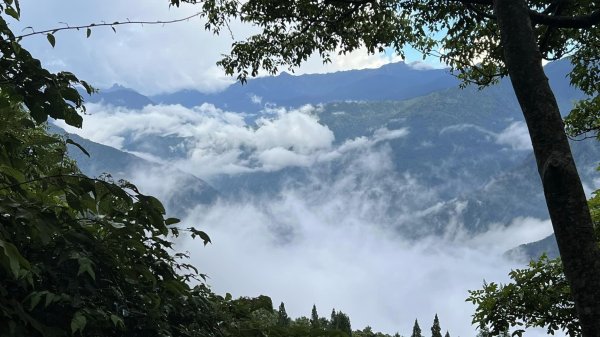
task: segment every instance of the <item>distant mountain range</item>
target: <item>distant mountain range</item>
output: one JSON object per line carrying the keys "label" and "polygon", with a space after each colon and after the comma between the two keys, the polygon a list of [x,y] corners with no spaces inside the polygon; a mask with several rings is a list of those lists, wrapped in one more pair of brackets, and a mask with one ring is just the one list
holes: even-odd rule
{"label": "distant mountain range", "polygon": [[[409,129],[409,136],[383,140],[374,147],[388,151],[392,161],[395,174],[417,179],[423,189],[435,191],[428,203],[415,210],[414,217],[398,219],[396,225],[399,232],[406,236],[417,237],[434,233],[451,237],[461,232],[478,233],[486,231],[492,223],[507,224],[516,217],[548,218],[541,187],[532,153],[522,138],[524,126],[520,109],[508,81],[481,91],[475,88],[458,89],[458,80],[443,69],[417,70],[403,63],[393,63],[377,69],[356,70],[326,74],[294,76],[287,74],[250,80],[247,85],[234,84],[220,93],[206,94],[191,90],[147,97],[127,88],[115,86],[91,97],[87,101],[133,109],[155,104],[178,104],[188,107],[209,103],[224,110],[242,113],[251,122],[265,115],[267,107],[296,107],[306,104],[323,104],[318,113],[319,121],[333,132],[337,146],[362,137],[373,137],[378,130]],[[208,204],[219,198],[230,198],[250,194],[277,194],[292,182],[299,185],[307,183],[310,178],[310,168],[296,166],[276,170],[211,176],[210,185],[198,178],[170,168],[168,173],[185,177],[180,194],[171,196],[168,203],[176,212],[185,212],[196,203]],[[92,153],[91,159],[73,152],[83,171],[94,176],[103,171],[116,172],[126,177],[139,166],[166,168],[135,156],[130,153],[145,153],[169,161],[184,158],[189,150],[185,135],[148,133],[142,137],[125,136],[122,151],[72,136]],[[583,97],[582,93],[571,87],[566,76],[570,68],[568,61],[557,61],[546,66],[546,71],[563,112],[568,112],[574,101]],[[596,141],[573,142],[572,146],[583,182],[593,187],[600,150]],[[406,212],[403,192],[383,186],[381,192],[389,196],[389,204],[385,211],[391,220],[400,212]],[[344,159],[326,165],[326,180],[333,181],[346,173]],[[552,237],[524,249],[531,256],[539,254],[540,250],[553,250]]]}

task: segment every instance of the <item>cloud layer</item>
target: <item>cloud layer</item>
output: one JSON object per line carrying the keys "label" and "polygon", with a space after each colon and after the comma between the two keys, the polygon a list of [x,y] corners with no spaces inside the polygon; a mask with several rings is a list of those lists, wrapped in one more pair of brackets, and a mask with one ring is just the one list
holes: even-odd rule
{"label": "cloud layer", "polygon": [[311,306],[315,303],[321,314],[326,316],[333,307],[349,314],[354,328],[362,328],[369,324],[376,330],[409,336],[414,319],[418,318],[425,332],[430,326],[436,312],[440,317],[443,329],[448,329],[453,336],[475,336],[475,329],[469,325],[474,307],[464,301],[468,295],[467,290],[480,288],[483,281],[506,281],[508,271],[517,265],[502,258],[501,253],[517,244],[515,237],[524,242],[540,238],[549,231],[549,222],[532,219],[520,219],[507,228],[500,228],[476,237],[463,236],[461,240],[451,241],[431,238],[417,242],[407,242],[384,223],[386,219],[374,215],[379,205],[364,198],[359,206],[354,198],[359,191],[327,186],[325,190],[287,191],[275,198],[220,204],[209,209],[197,209],[190,219],[201,225],[212,237],[214,244],[204,248],[197,242],[187,241],[182,244],[185,249],[191,251],[195,264],[210,276],[209,282],[218,293],[231,292],[236,296],[270,295],[276,304],[283,300],[290,315],[295,316],[309,315]]}
{"label": "cloud layer", "polygon": [[410,132],[406,128],[391,130],[384,128],[375,130],[372,137],[361,137],[344,142],[341,146],[334,146],[334,134],[328,127],[319,123],[317,113],[320,108],[308,105],[294,110],[276,109],[272,110],[251,123],[247,122],[244,115],[221,110],[208,103],[191,109],[177,105],[146,106],[141,111],[109,107],[89,103],[83,129],[76,129],[59,122],[58,124],[69,131],[94,141],[121,149],[125,149],[124,142],[143,138],[149,136],[175,136],[183,138],[183,157],[162,158],[154,156],[152,152],[136,154],[152,160],[173,163],[181,169],[206,179],[216,174],[233,174],[260,171],[275,171],[288,167],[308,167],[316,163],[330,161],[338,158],[347,152],[370,147],[384,141],[406,136]]}
{"label": "cloud layer", "polygon": [[486,129],[480,126],[472,124],[461,124],[453,125],[443,128],[440,132],[441,134],[451,132],[469,130],[473,130],[484,135],[486,138],[491,140],[500,145],[506,146],[513,150],[524,151],[532,151],[532,146],[528,130],[525,122],[521,121],[513,122],[507,127],[498,133]]}
{"label": "cloud layer", "polygon": [[[246,172],[269,172],[288,167],[303,167],[307,174],[301,182],[292,181],[275,193],[260,195],[241,195],[236,198],[219,200],[215,205],[196,207],[184,222],[195,225],[209,233],[214,243],[205,248],[198,242],[184,239],[178,243],[181,249],[190,251],[194,264],[210,276],[209,283],[217,293],[231,292],[236,296],[270,295],[276,304],[283,300],[291,316],[309,315],[311,306],[315,303],[321,315],[327,316],[333,307],[349,314],[355,329],[370,325],[376,330],[409,335],[415,318],[419,319],[422,328],[427,332],[435,314],[439,315],[443,328],[455,336],[475,336],[475,330],[470,324],[473,306],[463,301],[468,295],[467,290],[480,288],[483,281],[506,281],[508,270],[518,265],[501,257],[505,250],[542,238],[551,232],[550,222],[528,218],[514,219],[512,223],[492,225],[490,231],[474,236],[462,230],[464,225],[450,218],[447,231],[452,235],[429,236],[416,242],[407,240],[399,229],[427,230],[426,215],[444,205],[437,191],[407,172],[396,172],[388,140],[409,136],[408,128],[374,130],[370,135],[347,140],[338,145],[330,129],[318,122],[319,106],[305,106],[295,110],[275,109],[259,117],[227,112],[207,104],[190,109],[180,106],[147,106],[142,111],[91,105],[82,130],[72,130],[87,138],[122,148],[140,139],[151,143],[152,136],[173,136],[182,141],[182,148],[162,157],[151,151],[140,154],[158,161],[170,161],[185,170],[205,178],[224,173],[234,175]],[[159,171],[141,169],[130,174],[139,187],[167,199],[179,185],[163,177]],[[522,132],[518,125],[511,125],[503,132],[497,134],[482,130],[493,141],[500,142],[502,135]],[[442,131],[451,132],[464,125]]]}

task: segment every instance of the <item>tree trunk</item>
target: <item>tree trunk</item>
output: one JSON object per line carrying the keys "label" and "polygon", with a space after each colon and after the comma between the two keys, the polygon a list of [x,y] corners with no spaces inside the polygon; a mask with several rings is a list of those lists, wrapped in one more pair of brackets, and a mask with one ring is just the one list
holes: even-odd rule
{"label": "tree trunk", "polygon": [[569,282],[582,329],[582,337],[600,337],[600,252],[595,237],[593,226],[586,199],[578,173],[575,166],[557,103],[541,64],[542,60],[529,17],[526,0],[494,0],[494,9],[500,31],[506,66],[515,92],[527,123],[547,204],[564,267],[565,274]]}

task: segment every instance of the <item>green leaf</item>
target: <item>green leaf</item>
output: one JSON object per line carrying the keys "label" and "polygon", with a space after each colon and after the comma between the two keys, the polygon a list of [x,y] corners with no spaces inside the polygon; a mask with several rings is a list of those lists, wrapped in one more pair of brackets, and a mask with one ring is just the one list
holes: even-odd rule
{"label": "green leaf", "polygon": [[70,144],[75,146],[81,150],[86,156],[90,157],[90,155],[88,151],[81,145],[69,138],[67,138],[66,141],[67,144]]}
{"label": "green leaf", "polygon": [[41,292],[32,292],[28,297],[29,302],[30,300],[30,305],[29,309],[30,311],[34,309],[39,303],[41,300],[43,293]]}
{"label": "green leaf", "polygon": [[23,267],[29,269],[30,267],[29,262],[21,255],[16,247],[12,244],[3,240],[0,240],[0,245],[3,249],[5,258],[8,260],[10,270],[15,278],[19,278],[20,272]]}
{"label": "green leaf", "polygon": [[85,257],[82,257],[78,259],[78,261],[79,267],[77,275],[78,276],[85,272],[94,280],[95,280],[95,273],[92,267],[93,262],[89,259]]}
{"label": "green leaf", "polygon": [[13,8],[9,6],[7,6],[5,10],[5,13],[17,20],[19,20],[20,15],[19,15],[18,11]]}
{"label": "green leaf", "polygon": [[112,314],[110,315],[110,319],[115,327],[124,327],[124,323],[122,319],[119,316]]}
{"label": "green leaf", "polygon": [[203,240],[205,247],[208,243],[212,243],[210,237],[203,231],[198,230],[192,227],[188,228],[188,229],[192,234],[191,233],[192,238],[196,238],[194,237],[198,236]]}
{"label": "green leaf", "polygon": [[15,54],[18,56],[20,54],[21,48],[20,44],[16,42],[12,41],[14,42],[11,42],[11,45],[13,49]]}
{"label": "green leaf", "polygon": [[79,331],[79,333],[83,331],[87,323],[87,319],[86,318],[81,312],[82,311],[77,311],[71,321],[71,328],[72,334],[74,334]]}
{"label": "green leaf", "polygon": [[55,295],[55,294],[50,292],[46,292],[45,305],[45,307],[48,307],[54,301],[59,299],[59,296]]}
{"label": "green leaf", "polygon": [[55,48],[55,42],[56,44],[55,38],[53,34],[47,33],[49,34],[46,34],[47,39],[53,48],[54,46]]}

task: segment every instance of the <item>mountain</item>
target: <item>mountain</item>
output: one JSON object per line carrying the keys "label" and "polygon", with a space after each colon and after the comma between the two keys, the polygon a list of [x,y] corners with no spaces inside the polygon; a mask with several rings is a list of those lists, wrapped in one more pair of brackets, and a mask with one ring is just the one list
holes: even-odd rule
{"label": "mountain", "polygon": [[275,77],[263,77],[249,80],[244,86],[236,82],[220,93],[205,94],[192,90],[185,90],[169,94],[153,96],[152,100],[158,103],[171,104],[181,104],[187,107],[191,107],[205,103],[210,103],[220,108],[240,112],[256,112],[263,108],[265,104],[276,104],[280,106],[297,106],[305,104],[314,104],[348,100],[361,101],[402,100],[424,95],[442,89],[457,86],[458,81],[444,69],[435,69],[421,70],[402,62],[385,65],[376,69],[351,70],[325,74],[313,74],[293,76],[285,72]]}
{"label": "mountain", "polygon": [[[216,201],[218,193],[214,188],[204,181],[192,175],[168,166],[151,162],[126,152],[85,139],[75,134],[70,134],[55,126],[50,126],[50,132],[63,135],[80,145],[89,153],[89,157],[78,148],[72,145],[68,147],[69,156],[76,161],[80,170],[88,176],[95,177],[108,173],[116,180],[123,179],[131,181],[139,187],[144,194],[149,189],[163,201],[168,212],[183,217],[192,209],[198,205],[207,205]],[[156,189],[151,187],[158,181],[162,182],[169,181],[175,183],[166,189],[162,188]],[[144,177],[136,173],[141,171],[146,172]]]}
{"label": "mountain", "polygon": [[89,95],[82,90],[80,92],[84,98],[85,101],[89,103],[96,103],[108,105],[119,106],[131,109],[140,109],[145,106],[155,104],[150,98],[139,93],[132,89],[124,87],[115,83],[113,86],[107,89],[101,89],[96,93]]}
{"label": "mountain", "polygon": [[[294,164],[266,170],[257,163],[265,153],[257,153],[257,147],[242,144],[228,155],[234,156],[244,168],[235,173],[215,174],[207,178],[223,198],[230,201],[248,198],[282,199],[290,191],[302,190],[318,205],[341,193],[357,198],[356,204],[367,208],[365,217],[377,218],[383,225],[395,228],[400,235],[414,238],[432,234],[452,238],[467,233],[482,233],[494,226],[507,226],[513,219],[528,217],[548,219],[541,187],[522,114],[508,80],[483,90],[471,87],[459,90],[457,80],[445,70],[417,70],[403,63],[395,63],[376,69],[357,70],[327,74],[293,76],[286,74],[249,80],[246,86],[234,84],[221,93],[205,94],[194,91],[184,91],[147,98],[130,89],[115,87],[100,94],[99,102],[136,109],[151,102],[192,106],[210,103],[241,115],[246,123],[241,130],[246,138],[282,116],[265,108],[319,103],[311,116],[333,133],[334,138],[328,153],[317,153],[312,165]],[[224,139],[189,133],[191,121],[186,121],[186,133],[175,128],[166,133],[150,130],[120,133],[124,150],[158,158],[165,162],[184,162],[199,147],[204,151],[221,151]],[[575,101],[585,96],[570,86],[567,76],[571,65],[565,60],[547,64],[546,71],[564,115]],[[591,189],[598,176],[595,169],[600,152],[597,141],[572,142],[573,151],[584,184]],[[115,155],[103,159],[97,158],[84,165],[90,172],[99,171],[93,167],[100,161],[104,169],[117,172],[131,170],[129,156]],[[311,155],[289,146],[276,148],[279,153],[306,159]],[[188,193],[180,203],[174,202],[183,211],[198,195]],[[194,129],[210,132],[209,126],[192,125]],[[546,239],[539,247],[550,247],[551,239]],[[535,245],[529,245],[525,251],[534,251]],[[189,112],[200,114],[198,109]]]}
{"label": "mountain", "polygon": [[553,234],[541,240],[534,242],[521,245],[506,252],[505,255],[511,258],[523,261],[525,263],[532,259],[536,259],[542,255],[542,254],[546,254],[549,258],[553,259],[559,257],[558,245],[555,238]]}

